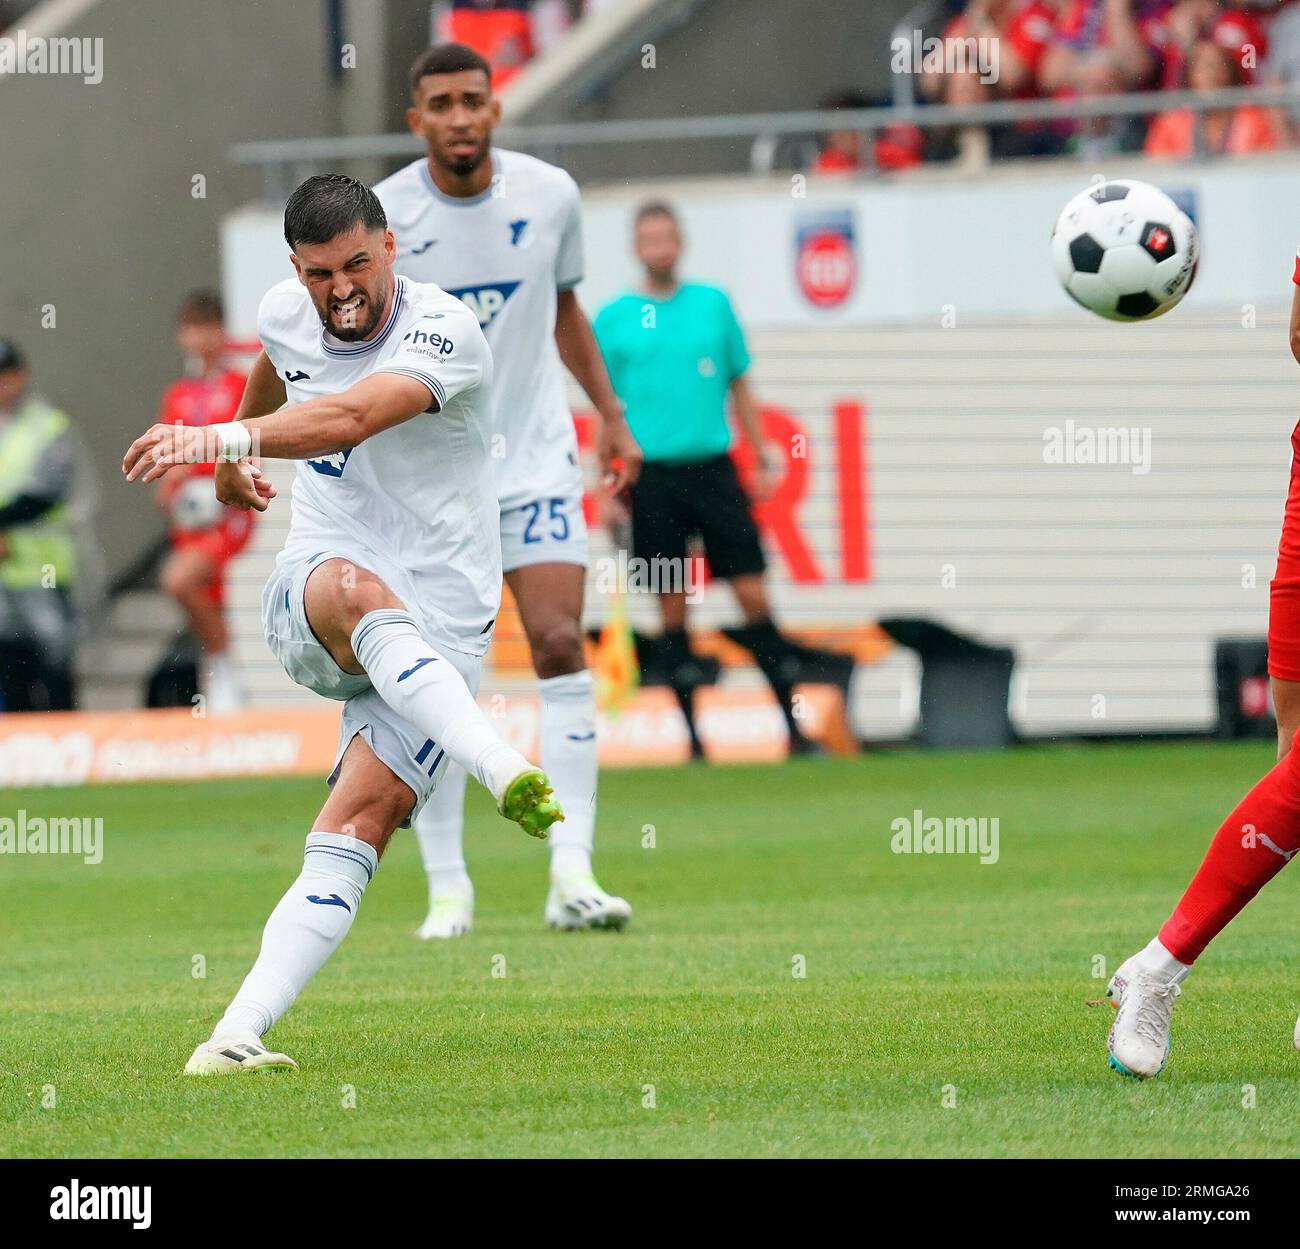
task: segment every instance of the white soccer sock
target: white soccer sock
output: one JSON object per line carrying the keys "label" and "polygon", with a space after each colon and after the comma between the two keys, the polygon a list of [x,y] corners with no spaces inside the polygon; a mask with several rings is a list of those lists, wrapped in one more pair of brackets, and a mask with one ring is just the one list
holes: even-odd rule
{"label": "white soccer sock", "polygon": [[552,879],[591,874],[598,773],[594,684],[590,670],[540,680],[541,706],[541,761],[566,817],[550,829]]}
{"label": "white soccer sock", "polygon": [[415,821],[415,832],[422,860],[428,879],[430,900],[451,895],[473,897],[473,891],[467,872],[463,852],[463,815],[467,772],[456,764],[449,764]]}
{"label": "white soccer sock", "polygon": [[422,637],[414,620],[405,610],[383,609],[365,614],[355,627],[351,639],[352,649],[375,689],[386,704],[436,743],[450,758],[471,773],[499,801],[509,783],[532,764],[497,736],[457,669]]}
{"label": "white soccer sock", "polygon": [[1144,967],[1159,978],[1164,980],[1177,981],[1184,977],[1190,969],[1190,965],[1182,963],[1171,954],[1156,937],[1140,952],[1139,957]]}
{"label": "white soccer sock", "polygon": [[265,926],[259,956],[212,1035],[213,1040],[252,1034],[263,1036],[286,1011],[347,934],[368,881],[377,869],[379,859],[373,847],[354,837],[331,833],[310,833],[307,838],[302,872],[274,909]]}

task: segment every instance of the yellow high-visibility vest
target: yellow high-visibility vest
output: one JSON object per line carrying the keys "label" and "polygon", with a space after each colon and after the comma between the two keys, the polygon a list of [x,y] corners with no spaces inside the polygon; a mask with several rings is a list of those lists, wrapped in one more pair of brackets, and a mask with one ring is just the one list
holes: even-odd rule
{"label": "yellow high-visibility vest", "polygon": [[[0,531],[6,552],[0,562],[0,584],[9,589],[70,587],[76,571],[76,548],[66,500],[56,505],[37,520]],[[38,398],[29,398],[7,424],[0,428],[0,506],[5,505],[30,489],[31,475],[43,452],[69,429],[68,417]]]}

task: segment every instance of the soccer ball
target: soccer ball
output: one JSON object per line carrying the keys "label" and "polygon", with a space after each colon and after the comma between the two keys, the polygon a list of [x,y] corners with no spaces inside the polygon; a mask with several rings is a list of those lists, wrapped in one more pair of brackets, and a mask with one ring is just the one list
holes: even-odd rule
{"label": "soccer ball", "polygon": [[209,476],[198,476],[185,479],[170,498],[168,510],[172,524],[176,529],[189,532],[210,528],[219,522],[224,512],[224,505],[216,499],[213,479]]}
{"label": "soccer ball", "polygon": [[1052,263],[1065,290],[1079,305],[1107,319],[1124,321],[1145,320],[1160,316],[1175,306],[1191,288],[1198,262],[1198,239],[1195,225],[1167,194],[1150,184],[1133,180],[1112,180],[1096,185],[1072,198],[1059,216],[1051,238]]}

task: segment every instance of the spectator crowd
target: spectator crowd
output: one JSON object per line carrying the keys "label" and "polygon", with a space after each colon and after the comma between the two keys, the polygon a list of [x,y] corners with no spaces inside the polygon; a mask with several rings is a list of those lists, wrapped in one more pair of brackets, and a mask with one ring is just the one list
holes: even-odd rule
{"label": "spectator crowd", "polygon": [[[1286,85],[1300,84],[1300,0],[968,0],[950,5],[950,13],[927,43],[937,54],[923,58],[915,92],[918,102],[965,106],[1004,100],[1085,100],[1124,93],[1184,90],[1203,92],[1253,84]],[[1160,109],[1154,99],[1152,112],[1140,116],[1086,117],[1057,122],[1034,121],[984,127],[921,128],[898,124],[875,134],[869,149],[861,135],[841,130],[824,135],[813,168],[826,173],[872,166],[887,169],[904,168],[924,161],[959,158],[972,148],[994,157],[1076,154],[1092,160],[1125,151],[1178,159],[1207,155],[1231,156],[1290,146],[1300,140],[1300,113],[1248,103],[1212,110]],[[844,92],[821,102],[824,108],[860,107],[871,101]],[[994,73],[972,50],[993,48]],[[910,61],[900,72],[915,72]]]}

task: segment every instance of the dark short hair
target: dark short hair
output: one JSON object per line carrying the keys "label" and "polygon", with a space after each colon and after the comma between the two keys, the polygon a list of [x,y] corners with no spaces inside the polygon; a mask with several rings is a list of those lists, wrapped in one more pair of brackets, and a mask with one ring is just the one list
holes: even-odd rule
{"label": "dark short hair", "polygon": [[422,79],[427,76],[477,70],[487,75],[490,89],[491,81],[491,65],[482,55],[467,45],[458,43],[445,43],[428,48],[415,59],[410,70],[410,87],[412,94],[417,93]]}
{"label": "dark short hair", "polygon": [[189,293],[182,302],[177,315],[177,322],[183,324],[199,324],[224,323],[224,310],[222,300],[218,294],[209,290],[197,290]]}
{"label": "dark short hair", "polygon": [[387,228],[387,219],[379,199],[364,183],[346,175],[328,174],[309,177],[296,188],[287,201],[284,216],[284,237],[293,250],[300,244],[322,244],[348,232],[359,223],[370,231]]}
{"label": "dark short hair", "polygon": [[641,204],[637,210],[634,219],[634,226],[639,225],[642,221],[652,217],[664,217],[672,221],[675,226],[679,224],[677,214],[673,207],[665,200],[650,200]]}

